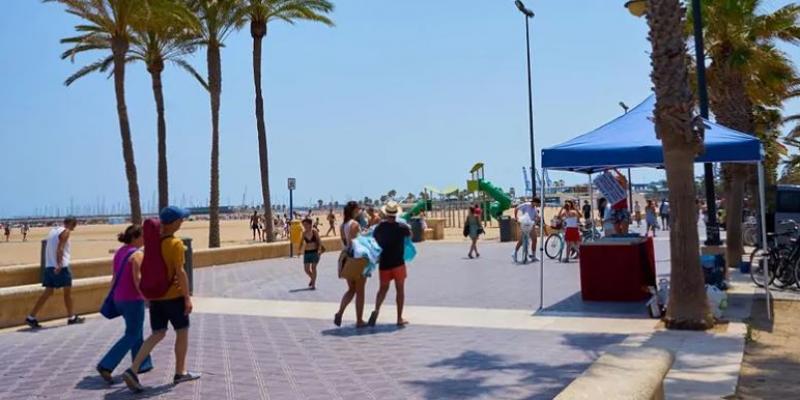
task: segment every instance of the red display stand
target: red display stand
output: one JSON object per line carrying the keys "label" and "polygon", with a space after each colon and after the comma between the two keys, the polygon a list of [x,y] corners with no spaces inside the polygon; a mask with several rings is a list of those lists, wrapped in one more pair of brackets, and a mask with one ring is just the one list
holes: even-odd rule
{"label": "red display stand", "polygon": [[646,287],[656,285],[654,246],[652,238],[634,237],[630,238],[605,238],[593,243],[588,243],[580,245],[580,273],[582,298],[586,301],[642,301],[652,297]]}

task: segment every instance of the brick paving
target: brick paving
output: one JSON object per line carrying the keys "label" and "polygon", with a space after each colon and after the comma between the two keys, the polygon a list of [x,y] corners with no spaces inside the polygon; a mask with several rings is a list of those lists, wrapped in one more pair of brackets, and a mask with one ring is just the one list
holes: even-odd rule
{"label": "brick paving", "polygon": [[[411,326],[401,330],[387,324],[361,331],[351,327],[335,328],[329,321],[208,314],[195,314],[192,321],[189,367],[205,374],[201,380],[176,386],[169,384],[174,366],[171,350],[172,334],[157,348],[154,357],[156,370],[141,377],[148,389],[143,395],[131,395],[121,382],[109,387],[94,372],[94,365],[122,331],[121,321],[111,321],[95,318],[80,326],[48,328],[37,332],[20,331],[0,335],[3,362],[0,368],[0,399],[123,399],[136,398],[193,399],[437,399],[460,398],[491,399],[513,398],[550,399],[586,368],[606,346],[621,342],[625,335],[579,334],[494,329]],[[117,374],[129,363],[126,358]]]}

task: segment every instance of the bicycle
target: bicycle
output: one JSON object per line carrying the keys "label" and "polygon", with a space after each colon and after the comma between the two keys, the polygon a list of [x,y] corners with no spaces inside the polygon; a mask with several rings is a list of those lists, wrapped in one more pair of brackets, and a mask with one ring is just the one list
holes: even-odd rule
{"label": "bicycle", "polygon": [[[767,250],[758,247],[750,254],[750,270],[751,280],[758,286],[773,285],[779,288],[785,288],[793,284],[800,286],[800,254],[800,244],[795,237],[797,233],[797,225],[794,229],[779,233],[768,233],[767,238]],[[784,237],[789,238],[788,243],[780,243],[779,239]],[[765,271],[767,276],[765,281]]]}
{"label": "bicycle", "polygon": [[[557,229],[557,231],[548,235],[545,241],[545,254],[550,259],[560,259],[562,255],[565,244],[564,234],[559,223],[555,225],[551,225],[551,228]],[[580,229],[582,243],[598,240],[601,236],[600,232],[591,223],[589,227],[581,226]],[[569,256],[574,257],[577,253],[573,248]]]}

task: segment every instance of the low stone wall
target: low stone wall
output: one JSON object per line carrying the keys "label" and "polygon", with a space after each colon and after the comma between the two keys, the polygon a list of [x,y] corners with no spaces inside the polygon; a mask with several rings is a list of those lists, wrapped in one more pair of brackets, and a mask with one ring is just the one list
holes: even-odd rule
{"label": "low stone wall", "polygon": [[429,239],[426,232],[425,240],[443,240],[445,236],[445,229],[446,219],[442,218],[427,218],[426,221],[429,229],[432,230],[431,236]]}
{"label": "low stone wall", "polygon": [[[288,257],[289,253],[289,242],[271,243],[235,246],[212,249],[193,250],[193,268],[198,268],[271,258]],[[40,267],[37,263],[17,266],[0,267],[0,288],[34,284],[40,283]],[[111,257],[76,261],[71,266],[73,279],[79,279],[111,275]],[[323,244],[327,250],[333,251],[340,250],[342,246],[341,240],[337,237],[322,238]]]}
{"label": "low stone wall", "polygon": [[[44,290],[39,284],[0,288],[0,328],[15,326],[24,324],[24,320],[38,298]],[[75,312],[79,314],[92,313],[99,311],[100,306],[108,292],[111,279],[110,275],[98,277],[78,279],[73,282],[72,295]],[[63,290],[56,290],[37,316],[40,321],[67,317],[63,299]]]}

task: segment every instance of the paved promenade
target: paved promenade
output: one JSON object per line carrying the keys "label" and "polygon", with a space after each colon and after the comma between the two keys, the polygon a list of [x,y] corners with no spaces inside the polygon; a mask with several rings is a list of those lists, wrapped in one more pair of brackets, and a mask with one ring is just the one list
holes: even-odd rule
{"label": "paved promenade", "polygon": [[[205,374],[201,380],[176,386],[170,384],[173,371],[172,334],[155,351],[156,370],[141,377],[148,390],[140,395],[131,395],[117,377],[118,383],[108,387],[93,371],[98,360],[122,332],[122,321],[90,317],[84,325],[66,327],[63,320],[46,324],[48,328],[35,332],[24,329],[0,331],[0,399],[126,399],[130,398],[207,399],[550,399],[585,369],[610,345],[624,343],[633,345],[658,344],[677,350],[678,359],[666,387],[670,398],[719,398],[735,386],[744,334],[735,323],[719,334],[656,332],[657,321],[646,318],[642,304],[583,303],[579,297],[578,264],[545,263],[545,311],[534,313],[539,306],[539,264],[519,265],[511,264],[511,244],[485,243],[479,260],[465,259],[466,246],[455,244],[420,244],[418,258],[409,268],[407,317],[412,324],[400,330],[394,326],[394,295],[391,291],[377,327],[358,330],[353,327],[354,310],[351,304],[341,329],[331,323],[345,285],[335,277],[335,254],[324,255],[317,291],[305,290],[307,283],[298,259],[271,260],[198,270],[195,275],[195,312],[192,316],[189,368]],[[666,241],[658,240],[659,273],[668,273]],[[368,303],[372,303],[378,285],[374,278],[368,284]]]}

